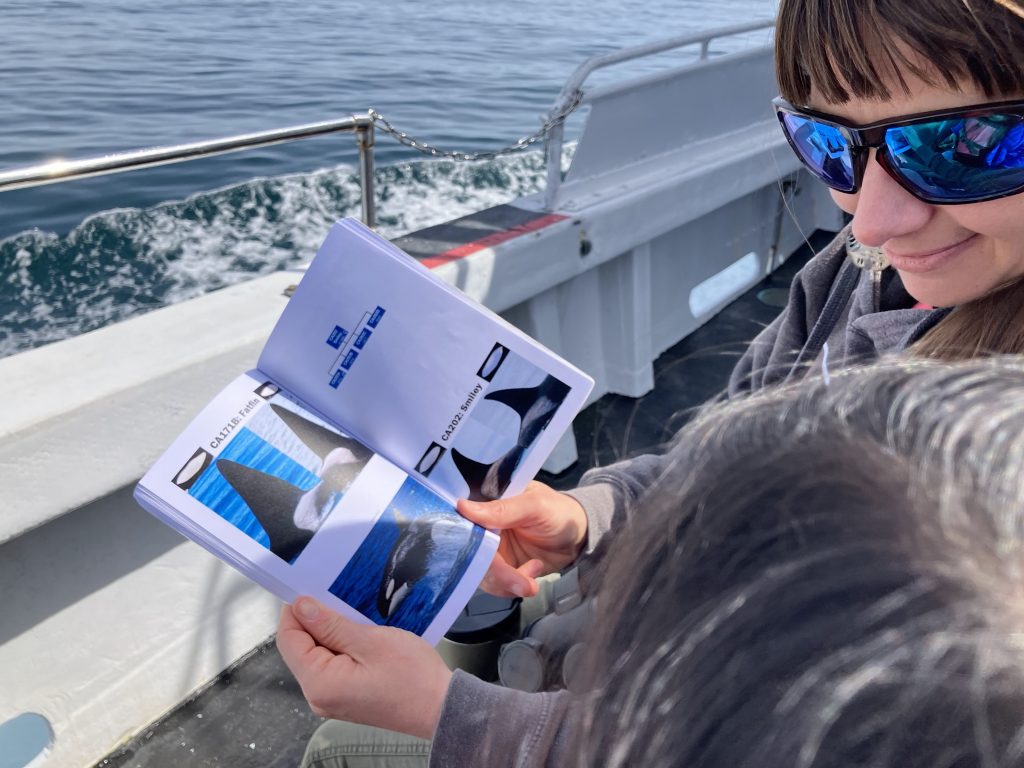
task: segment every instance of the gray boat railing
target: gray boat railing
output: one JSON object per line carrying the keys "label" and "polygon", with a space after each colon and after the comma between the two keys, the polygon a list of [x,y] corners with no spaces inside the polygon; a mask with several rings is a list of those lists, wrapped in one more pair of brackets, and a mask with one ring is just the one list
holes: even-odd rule
{"label": "gray boat railing", "polygon": [[344,119],[314,123],[230,137],[171,146],[137,150],[78,160],[56,160],[0,173],[0,192],[33,187],[188,161],[335,133],[355,132],[358,149],[361,189],[362,221],[373,228],[375,221],[374,174],[374,119],[367,113],[352,115]]}
{"label": "gray boat railing", "polygon": [[[700,33],[679,36],[655,42],[625,48],[592,57],[584,61],[571,75],[554,103],[549,114],[558,114],[575,102],[579,105],[586,105],[587,99],[582,92],[583,85],[592,73],[599,69],[684,47],[699,45],[700,49],[698,62],[706,61],[709,57],[711,43],[715,40],[774,27],[774,19],[764,19],[744,24],[718,28]],[[561,157],[564,135],[564,122],[560,122],[548,132],[545,145],[546,175],[545,208],[553,209],[561,180]]]}

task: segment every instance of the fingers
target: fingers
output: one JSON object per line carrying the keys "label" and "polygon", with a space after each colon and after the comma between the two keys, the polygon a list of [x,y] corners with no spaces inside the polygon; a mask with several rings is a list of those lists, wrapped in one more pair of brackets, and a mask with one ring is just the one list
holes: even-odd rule
{"label": "fingers", "polygon": [[540,588],[535,578],[544,572],[544,564],[539,559],[532,559],[518,568],[513,568],[499,552],[495,557],[487,573],[481,583],[481,589],[493,595],[503,597],[529,597],[537,594]]}
{"label": "fingers", "polygon": [[544,575],[546,571],[545,564],[539,559],[532,559],[518,568],[518,572],[527,578],[534,581],[540,576]]}
{"label": "fingers", "polygon": [[488,502],[475,502],[464,499],[457,500],[457,510],[461,515],[483,527],[493,530],[503,530],[517,527],[522,525],[534,516],[536,509],[536,502],[523,495],[520,495]]}
{"label": "fingers", "polygon": [[288,666],[292,669],[291,660],[297,661],[305,656],[315,642],[298,623],[292,614],[291,607],[286,604],[282,608],[276,640],[276,644],[280,654]]}

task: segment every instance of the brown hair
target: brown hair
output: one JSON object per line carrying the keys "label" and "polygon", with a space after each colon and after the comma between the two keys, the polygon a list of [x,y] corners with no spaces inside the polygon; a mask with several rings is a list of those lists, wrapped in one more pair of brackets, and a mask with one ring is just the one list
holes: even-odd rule
{"label": "brown hair", "polygon": [[830,103],[842,103],[853,97],[889,99],[892,95],[887,84],[895,81],[906,93],[907,85],[902,73],[907,72],[929,83],[957,88],[959,82],[971,80],[989,96],[1024,93],[1024,66],[1019,59],[1024,48],[1024,0],[781,0],[777,18],[774,58],[781,95],[796,104],[805,104],[813,88]]}
{"label": "brown hair", "polygon": [[1024,278],[958,307],[909,349],[912,354],[919,357],[947,360],[963,360],[994,353],[1024,354]]}

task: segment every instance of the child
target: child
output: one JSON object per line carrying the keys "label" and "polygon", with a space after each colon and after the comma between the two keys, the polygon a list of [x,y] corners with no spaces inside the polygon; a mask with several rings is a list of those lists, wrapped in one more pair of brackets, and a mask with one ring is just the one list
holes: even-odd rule
{"label": "child", "polygon": [[935,766],[1024,766],[1024,649],[1019,642],[1024,616],[1017,611],[1024,584],[1024,484],[1020,482],[1019,457],[1024,449],[1024,361],[1015,357],[951,364],[896,361],[832,374],[829,384],[819,379],[710,408],[684,430],[672,456],[676,463],[643,499],[643,515],[612,541],[605,575],[617,588],[601,592],[593,630],[587,638],[577,721],[560,722],[576,733],[563,752],[538,753],[531,765],[761,768],[765,766],[931,768]]}

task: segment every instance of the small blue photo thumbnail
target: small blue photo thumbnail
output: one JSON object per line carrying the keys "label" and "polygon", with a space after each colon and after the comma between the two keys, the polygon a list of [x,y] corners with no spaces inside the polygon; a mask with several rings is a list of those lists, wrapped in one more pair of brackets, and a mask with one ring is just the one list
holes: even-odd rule
{"label": "small blue photo thumbnail", "polygon": [[341,327],[336,325],[327,340],[327,344],[338,350],[346,338],[348,334],[347,330]]}

